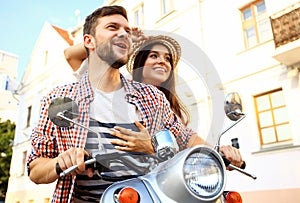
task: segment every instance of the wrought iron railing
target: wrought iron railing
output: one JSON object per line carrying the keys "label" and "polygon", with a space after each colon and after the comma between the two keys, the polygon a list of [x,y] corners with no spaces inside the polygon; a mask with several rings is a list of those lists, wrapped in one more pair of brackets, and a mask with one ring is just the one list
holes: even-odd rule
{"label": "wrought iron railing", "polygon": [[272,30],[274,38],[275,45],[276,49],[278,47],[294,41],[300,38],[300,7],[299,7],[279,17],[275,18],[270,17],[271,24],[272,26]]}

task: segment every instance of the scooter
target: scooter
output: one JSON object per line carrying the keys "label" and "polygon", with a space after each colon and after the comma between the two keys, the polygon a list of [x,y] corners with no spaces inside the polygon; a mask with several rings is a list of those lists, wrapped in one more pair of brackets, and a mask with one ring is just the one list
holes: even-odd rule
{"label": "scooter", "polygon": [[[100,203],[167,203],[175,202],[202,203],[242,203],[240,193],[232,191],[225,191],[226,179],[226,168],[237,171],[256,180],[256,176],[243,170],[246,166],[245,161],[241,168],[236,167],[220,154],[219,150],[221,137],[230,129],[246,117],[242,110],[241,100],[238,94],[234,92],[227,95],[225,102],[224,109],[228,118],[234,121],[231,125],[221,132],[214,148],[203,145],[194,146],[179,152],[179,149],[173,134],[168,130],[161,130],[152,137],[152,142],[156,150],[156,155],[143,155],[143,159],[147,162],[142,162],[134,156],[141,156],[141,154],[123,153],[115,153],[107,154],[103,146],[99,143],[99,152],[93,154],[84,162],[87,166],[92,165],[101,175],[103,179],[117,181],[106,189],[101,198]],[[58,98],[50,104],[49,111],[49,116],[52,122],[61,127],[66,127],[75,124],[95,133],[100,137],[99,132],[94,131],[88,127],[82,125],[73,120],[78,112],[78,108],[75,102],[68,98]],[[109,177],[108,173],[111,160],[118,160],[125,164],[127,167],[136,172],[136,175],[125,177],[116,178]],[[61,177],[77,169],[76,165],[60,173]]]}

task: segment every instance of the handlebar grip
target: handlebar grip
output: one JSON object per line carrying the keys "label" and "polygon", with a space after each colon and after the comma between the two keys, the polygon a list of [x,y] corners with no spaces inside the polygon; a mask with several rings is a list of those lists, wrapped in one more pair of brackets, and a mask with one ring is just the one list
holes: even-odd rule
{"label": "handlebar grip", "polygon": [[[85,161],[89,160],[93,158],[91,154],[87,155],[84,155],[84,161],[87,162]],[[85,165],[85,169],[92,168],[94,168],[94,166],[91,162],[91,164],[87,164]]]}
{"label": "handlebar grip", "polygon": [[[222,158],[226,167],[228,167],[231,162],[226,158],[222,155]],[[247,168],[246,167],[246,163],[244,160],[240,168],[243,169]]]}
{"label": "handlebar grip", "polygon": [[226,159],[224,155],[222,155],[222,158],[226,167],[228,167],[230,163],[230,162],[227,158]]}
{"label": "handlebar grip", "polygon": [[247,168],[246,167],[246,162],[244,160],[240,168],[243,169]]}

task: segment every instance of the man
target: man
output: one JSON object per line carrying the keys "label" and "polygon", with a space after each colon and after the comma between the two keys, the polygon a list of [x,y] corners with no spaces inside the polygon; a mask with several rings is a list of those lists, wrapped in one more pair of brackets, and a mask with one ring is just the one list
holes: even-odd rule
{"label": "man", "polygon": [[[84,156],[96,150],[94,135],[79,126],[63,127],[56,126],[49,118],[48,109],[51,102],[57,97],[70,97],[79,107],[78,122],[94,129],[105,126],[113,127],[123,125],[123,127],[116,127],[117,132],[104,133],[103,137],[105,148],[112,151],[125,151],[144,152],[150,154],[155,152],[149,136],[162,129],[168,129],[173,132],[181,149],[195,145],[205,143],[203,139],[184,126],[172,111],[163,93],[154,87],[125,79],[119,72],[119,68],[127,63],[131,44],[130,30],[125,9],[119,6],[110,6],[97,9],[87,17],[84,26],[84,44],[87,49],[89,64],[88,73],[75,83],[56,88],[43,99],[41,106],[41,115],[38,125],[32,132],[32,150],[28,160],[28,171],[30,179],[37,184],[53,182],[58,179],[52,202],[98,202],[104,190],[112,183],[104,180],[97,173],[90,169],[85,170]],[[228,147],[222,152],[239,167],[242,162],[238,151]],[[63,178],[59,178],[58,171],[66,169],[76,164],[79,168]],[[129,170],[119,165],[115,165],[117,174],[132,174]],[[135,132],[128,129],[135,124],[139,131]],[[138,121],[143,122],[141,126]]]}

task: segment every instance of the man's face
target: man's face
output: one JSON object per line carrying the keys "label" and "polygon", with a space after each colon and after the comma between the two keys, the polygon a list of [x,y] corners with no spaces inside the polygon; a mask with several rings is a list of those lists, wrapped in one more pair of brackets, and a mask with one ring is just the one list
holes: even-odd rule
{"label": "man's face", "polygon": [[95,30],[96,50],[97,55],[104,61],[106,62],[114,68],[119,68],[128,62],[129,55],[129,51],[131,44],[130,34],[130,30],[127,19],[120,15],[116,14],[114,15],[106,16],[99,19],[98,25]]}

